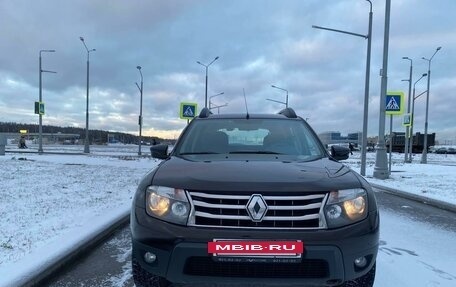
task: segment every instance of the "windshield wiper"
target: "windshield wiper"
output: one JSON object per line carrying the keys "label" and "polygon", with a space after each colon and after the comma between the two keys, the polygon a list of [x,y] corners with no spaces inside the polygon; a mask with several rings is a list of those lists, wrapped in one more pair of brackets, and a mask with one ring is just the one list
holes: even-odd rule
{"label": "windshield wiper", "polygon": [[233,154],[283,154],[281,153],[271,151],[233,151],[228,153]]}

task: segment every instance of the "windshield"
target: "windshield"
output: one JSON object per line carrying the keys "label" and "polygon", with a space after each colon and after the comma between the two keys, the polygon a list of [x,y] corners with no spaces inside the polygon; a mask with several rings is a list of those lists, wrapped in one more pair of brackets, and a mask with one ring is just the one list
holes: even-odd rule
{"label": "windshield", "polygon": [[290,156],[300,160],[309,160],[326,156],[321,144],[312,131],[301,120],[277,119],[208,119],[193,122],[180,140],[174,151],[174,155],[179,156],[191,156],[218,154],[229,155],[243,154],[264,155],[266,154]]}

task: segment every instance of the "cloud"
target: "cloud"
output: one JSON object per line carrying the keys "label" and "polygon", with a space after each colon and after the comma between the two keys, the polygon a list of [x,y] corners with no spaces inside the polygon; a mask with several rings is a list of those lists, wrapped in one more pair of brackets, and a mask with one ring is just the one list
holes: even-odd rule
{"label": "cloud", "polygon": [[[83,36],[88,47],[97,49],[90,56],[90,96],[89,107],[91,128],[137,133],[140,99],[136,84],[141,82],[136,66],[141,65],[144,78],[143,109],[145,135],[167,135],[176,138],[187,122],[178,118],[179,103],[183,101],[196,102],[201,110],[205,101],[205,68],[195,62],[208,63],[217,56],[221,57],[208,68],[208,97],[225,92],[212,100],[215,104],[224,105],[219,112],[239,112],[245,110],[243,94],[245,89],[249,110],[260,113],[276,112],[284,106],[266,99],[285,100],[285,92],[271,88],[273,84],[288,90],[290,106],[309,121],[317,131],[339,130],[344,133],[360,131],[362,127],[367,40],[362,38],[311,28],[316,25],[349,31],[362,34],[367,33],[369,3],[365,1],[236,0],[230,1],[139,1],[85,1],[0,1],[0,32],[5,40],[0,47],[0,121],[38,122],[32,104],[39,99],[39,50],[56,49],[55,53],[42,53],[42,69],[58,72],[42,74],[43,100],[46,104],[46,114],[43,119],[46,124],[85,126],[87,52],[78,37]],[[453,94],[455,73],[451,63],[455,61],[455,19],[452,12],[456,2],[449,0],[438,1],[396,0],[392,2],[388,72],[388,89],[408,91],[408,84],[400,80],[408,78],[409,62],[402,59],[406,55],[414,60],[414,81],[429,67],[420,57],[430,57],[437,46],[444,47],[433,60],[429,114],[429,129],[440,137],[456,141]],[[369,136],[378,135],[380,81],[379,72],[382,66],[384,17],[384,1],[372,1],[374,16],[369,101]],[[423,97],[417,100],[416,131],[423,131],[425,102]],[[394,130],[404,131],[397,116],[394,121]],[[422,92],[426,87],[424,80],[416,87]]]}

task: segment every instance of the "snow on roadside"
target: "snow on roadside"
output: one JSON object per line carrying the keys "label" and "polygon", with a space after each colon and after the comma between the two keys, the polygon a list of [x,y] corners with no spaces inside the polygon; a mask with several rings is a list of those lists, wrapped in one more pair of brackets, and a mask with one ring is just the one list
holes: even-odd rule
{"label": "snow on roadside", "polygon": [[133,156],[88,156],[66,155],[8,154],[0,158],[1,169],[0,210],[0,268],[18,260],[35,250],[57,239],[73,229],[90,223],[91,219],[113,209],[130,202],[141,177],[159,162],[150,158],[140,158]]}
{"label": "snow on roadside", "polygon": [[[404,154],[392,153],[392,171],[388,179],[384,180],[374,178],[373,174],[375,166],[375,153],[367,153],[366,168],[366,180],[372,183],[396,189],[413,194],[430,198],[442,201],[456,205],[456,155],[450,155],[428,154],[428,164],[420,164],[420,155],[416,155],[412,163],[404,163]],[[359,152],[355,152],[348,160],[342,161],[360,174],[361,163]]]}

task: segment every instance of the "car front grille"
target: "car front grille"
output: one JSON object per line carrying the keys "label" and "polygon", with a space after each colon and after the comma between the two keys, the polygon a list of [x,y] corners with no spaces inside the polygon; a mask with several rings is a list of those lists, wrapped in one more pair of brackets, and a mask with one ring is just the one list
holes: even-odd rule
{"label": "car front grille", "polygon": [[229,262],[215,262],[209,257],[191,257],[186,260],[186,263],[184,269],[184,273],[189,275],[200,276],[227,277],[263,278],[325,278],[329,276],[329,268],[328,264],[325,260],[317,259],[304,259],[299,263],[267,263]]}
{"label": "car front grille", "polygon": [[246,209],[253,194],[234,194],[230,192],[211,192],[189,191],[192,207],[192,215],[190,216],[189,225],[193,226],[245,228],[272,229],[315,229],[324,227],[324,220],[320,218],[321,210],[327,196],[327,192],[317,193],[293,193],[267,194],[261,195],[267,206],[267,211],[260,220],[253,220]]}

